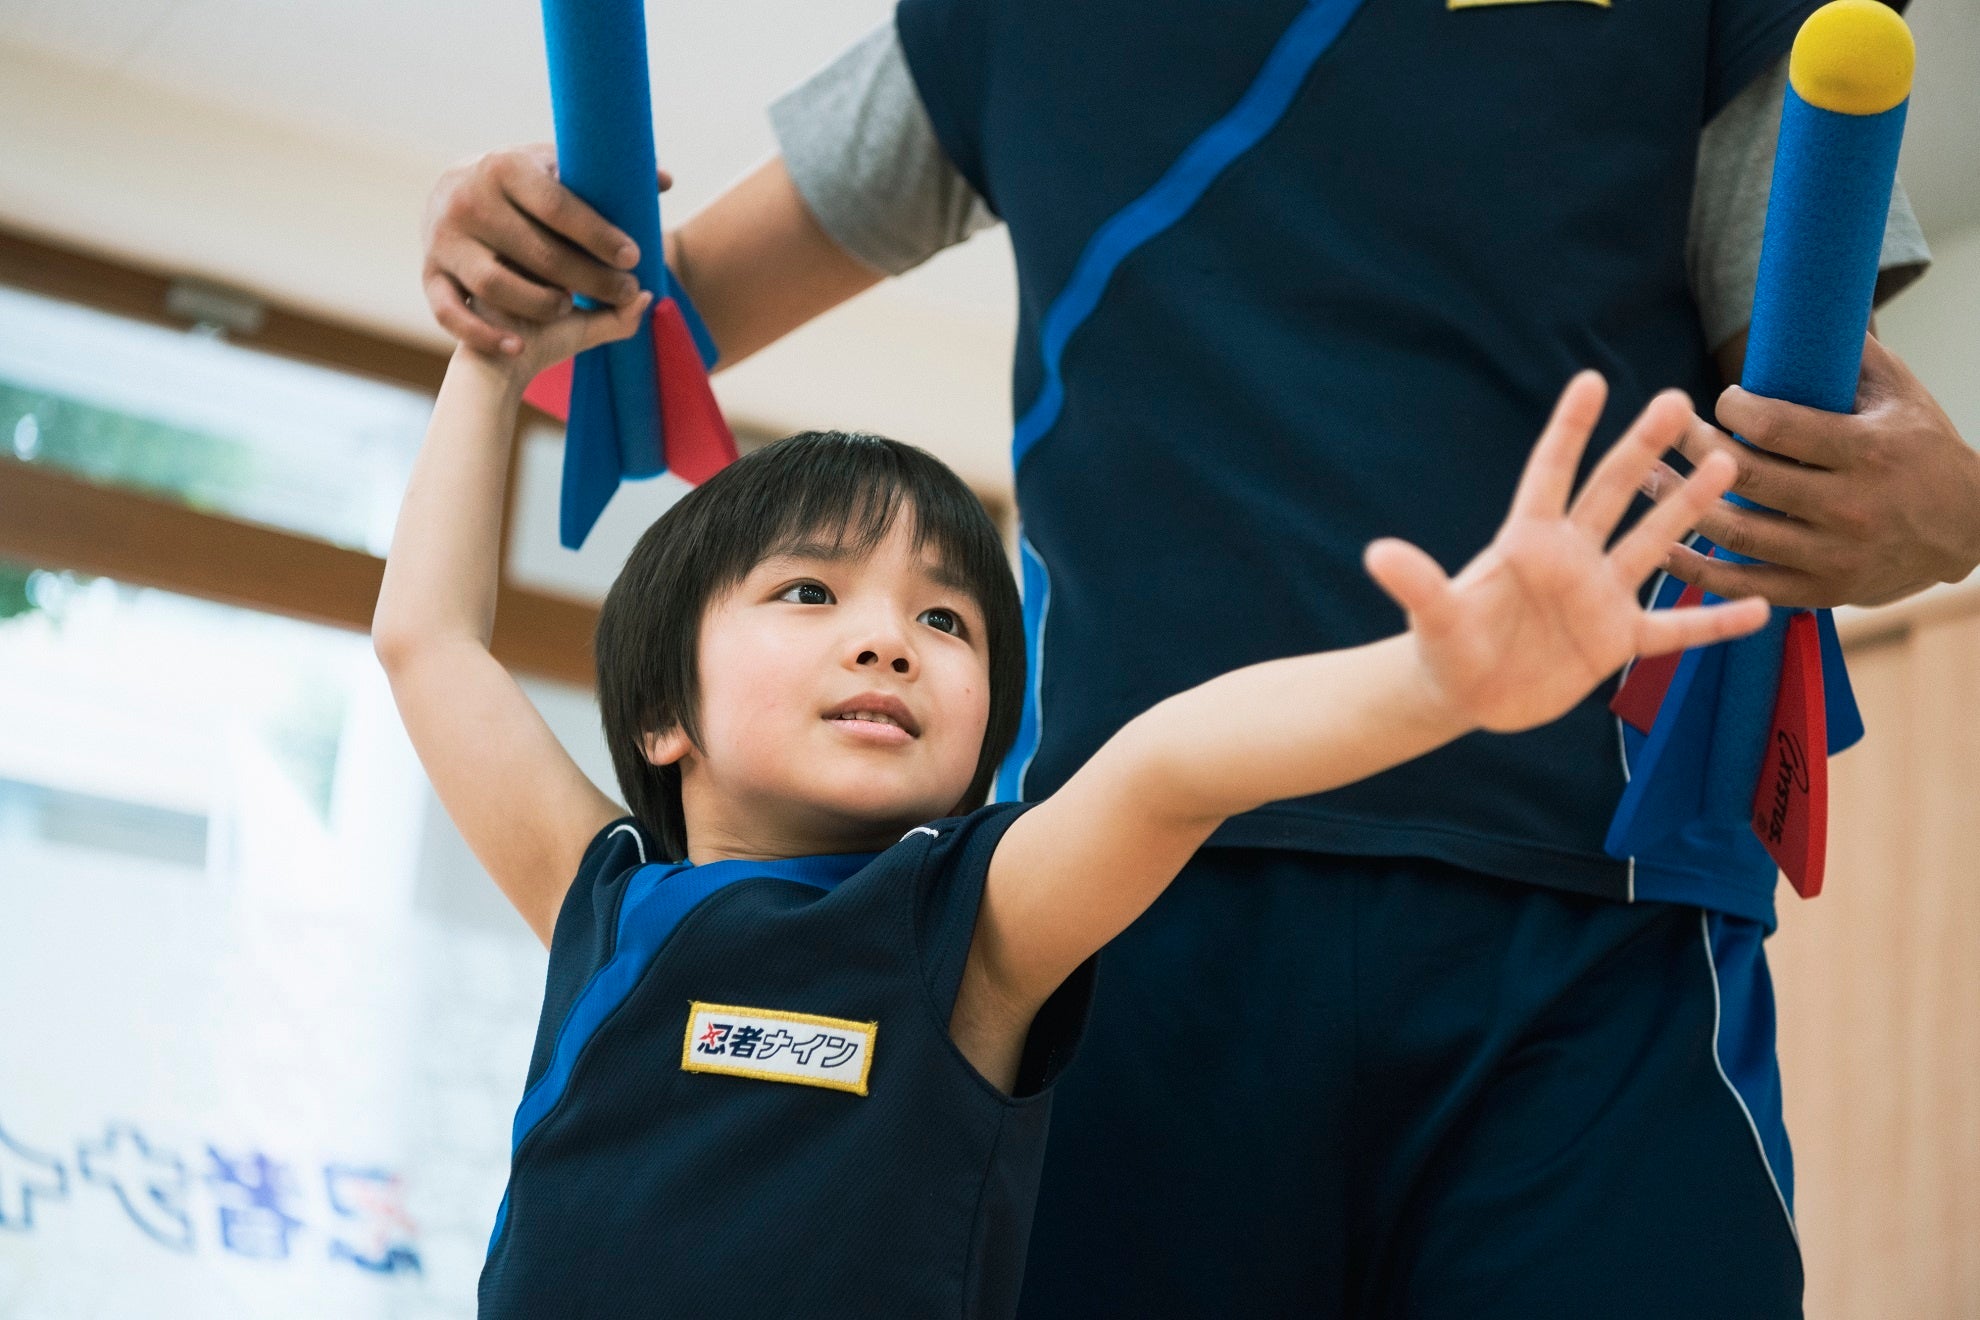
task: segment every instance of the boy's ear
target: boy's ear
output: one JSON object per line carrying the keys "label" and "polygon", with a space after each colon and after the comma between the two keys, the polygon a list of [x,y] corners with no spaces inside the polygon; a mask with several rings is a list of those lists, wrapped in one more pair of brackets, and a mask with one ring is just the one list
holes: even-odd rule
{"label": "boy's ear", "polygon": [[642,748],[648,762],[657,766],[671,765],[680,761],[693,747],[692,741],[677,723],[663,731],[650,731],[642,734]]}

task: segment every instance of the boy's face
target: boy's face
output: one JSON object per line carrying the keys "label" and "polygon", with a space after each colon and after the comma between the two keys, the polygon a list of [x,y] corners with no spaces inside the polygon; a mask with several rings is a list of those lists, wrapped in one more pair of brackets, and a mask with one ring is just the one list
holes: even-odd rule
{"label": "boy's face", "polygon": [[975,776],[990,709],[988,649],[983,612],[973,597],[949,580],[931,547],[914,550],[905,515],[869,555],[861,557],[821,544],[802,546],[759,563],[736,589],[710,605],[703,618],[699,646],[701,743],[696,748],[678,733],[648,736],[649,759],[679,761],[691,859],[854,851],[890,846],[907,828],[950,813]]}

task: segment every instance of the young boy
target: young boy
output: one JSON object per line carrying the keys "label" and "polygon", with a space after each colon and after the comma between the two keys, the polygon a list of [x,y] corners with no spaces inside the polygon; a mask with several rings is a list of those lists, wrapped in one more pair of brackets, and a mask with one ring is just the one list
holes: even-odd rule
{"label": "young boy", "polygon": [[1761,600],[1648,616],[1635,594],[1678,536],[1725,490],[1733,465],[1718,455],[1604,552],[1639,483],[1690,417],[1680,394],[1658,396],[1567,503],[1605,388],[1591,372],[1570,382],[1532,455],[1499,536],[1453,580],[1415,546],[1383,540],[1368,547],[1367,569],[1408,614],[1409,631],[1369,646],[1252,665],[1180,694],[1133,719],[1047,801],[974,809],[1015,732],[1024,679],[1017,596],[995,530],[959,480],[921,451],[873,437],[808,433],[751,454],[686,497],[643,536],[606,600],[598,630],[599,701],[629,817],[584,779],[486,648],[492,623],[502,486],[520,388],[543,365],[633,330],[645,299],[614,312],[574,313],[523,335],[524,352],[498,361],[462,347],[453,360],[407,494],[374,621],[374,641],[412,740],[455,824],[551,953],[543,1016],[516,1127],[512,1174],[480,1286],[484,1316],[574,1314],[1008,1316],[1014,1309],[1053,1080],[1077,1041],[1095,952],[1144,910],[1223,819],[1262,804],[1347,784],[1477,730],[1513,731],[1555,719],[1628,659],[1751,632],[1767,615]]}

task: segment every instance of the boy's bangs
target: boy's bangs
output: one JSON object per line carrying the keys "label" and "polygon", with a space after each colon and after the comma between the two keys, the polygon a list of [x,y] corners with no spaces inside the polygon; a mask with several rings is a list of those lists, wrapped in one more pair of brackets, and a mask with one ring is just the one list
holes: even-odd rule
{"label": "boy's bangs", "polygon": [[[757,562],[785,554],[819,552],[862,558],[872,553],[904,518],[913,551],[933,550],[936,575],[956,588],[982,594],[984,572],[1004,572],[1000,548],[984,546],[984,513],[972,494],[926,479],[923,474],[888,461],[893,454],[868,451],[875,465],[849,464],[814,473],[795,497],[784,504],[759,546],[750,547],[749,563],[736,565],[738,582]],[[985,549],[993,549],[994,558],[986,563]]]}

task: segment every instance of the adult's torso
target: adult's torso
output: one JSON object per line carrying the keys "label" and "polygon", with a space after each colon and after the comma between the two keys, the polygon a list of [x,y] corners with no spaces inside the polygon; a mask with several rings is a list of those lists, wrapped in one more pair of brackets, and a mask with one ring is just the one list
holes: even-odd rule
{"label": "adult's torso", "polygon": [[[1366,0],[1297,80],[1283,111],[1165,229],[1137,232],[1131,206],[1194,153],[1214,152],[1233,109],[1270,93],[1289,30],[1342,0],[1223,5],[1116,0],[905,0],[897,25],[918,88],[945,150],[1009,225],[1021,290],[1013,388],[1034,698],[1001,790],[1031,800],[1053,791],[1125,720],[1168,695],[1248,662],[1368,641],[1399,628],[1402,618],[1359,567],[1362,547],[1382,534],[1413,539],[1453,571],[1491,538],[1551,400],[1575,369],[1596,367],[1612,395],[1591,462],[1656,390],[1675,384],[1708,401],[1717,383],[1686,281],[1684,246],[1700,124],[1783,47],[1805,2],[1653,0],[1446,7],[1442,0]],[[1519,736],[1479,736],[1327,796],[1279,804],[1227,824],[1216,843],[1439,857],[1478,870],[1620,897],[1628,871],[1599,847],[1623,780],[1607,686],[1558,723]],[[1087,255],[1098,233],[1138,245],[1115,266]],[[1096,270],[1109,270],[1087,315],[1075,314]]]}

